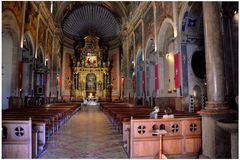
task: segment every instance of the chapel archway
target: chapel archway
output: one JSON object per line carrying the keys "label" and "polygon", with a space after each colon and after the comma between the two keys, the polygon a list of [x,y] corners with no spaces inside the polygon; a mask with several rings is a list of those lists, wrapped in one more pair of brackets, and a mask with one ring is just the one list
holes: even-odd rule
{"label": "chapel archway", "polygon": [[33,49],[34,51],[33,42],[30,33],[25,33],[25,34],[23,42],[22,56],[23,68],[23,87],[22,89],[23,95],[27,96],[28,95],[32,95],[33,89],[33,75],[34,71],[33,60],[34,56],[33,55]]}
{"label": "chapel archway", "polygon": [[[160,69],[159,73],[160,89],[160,93],[161,95],[170,96],[175,96],[176,94],[175,82],[174,63],[175,48],[174,41],[174,33],[173,22],[170,18],[166,18],[163,22],[160,29],[159,36],[159,50],[160,54],[159,61],[159,69]],[[166,37],[164,38],[161,37]]]}
{"label": "chapel archway", "polygon": [[41,47],[39,47],[37,51],[37,57],[35,63],[35,73],[34,78],[35,82],[34,89],[34,95],[43,95],[44,93],[44,80],[45,82],[44,77],[44,56],[43,51]]}

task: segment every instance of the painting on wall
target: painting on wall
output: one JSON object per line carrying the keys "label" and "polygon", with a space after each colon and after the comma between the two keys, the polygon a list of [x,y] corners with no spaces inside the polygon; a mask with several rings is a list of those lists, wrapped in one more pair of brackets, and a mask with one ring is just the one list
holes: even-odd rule
{"label": "painting on wall", "polygon": [[154,32],[154,23],[153,25],[154,19],[153,8],[151,7],[147,13],[144,18],[144,31],[145,37],[148,37],[148,35],[155,35],[153,34]]}
{"label": "painting on wall", "polygon": [[25,19],[25,31],[29,31],[33,34],[32,35],[35,42],[36,37],[36,33],[38,20],[37,21],[38,17],[37,19],[38,14],[36,10],[32,4],[32,2],[27,2],[26,11],[25,16],[26,14]]}
{"label": "painting on wall", "polygon": [[52,52],[52,43],[53,39],[52,41],[53,38],[50,32],[48,32],[48,36],[46,37],[48,37],[47,42],[47,54],[49,54],[49,56]]}
{"label": "painting on wall", "polygon": [[142,43],[142,26],[140,23],[137,28],[135,30],[135,42],[136,46],[143,44]]}
{"label": "painting on wall", "polygon": [[39,25],[38,38],[39,44],[40,44],[44,45],[46,32],[46,27],[42,19],[40,17],[39,19]]}
{"label": "painting on wall", "polygon": [[86,56],[85,63],[85,67],[97,67],[97,56],[88,55],[90,56]]}

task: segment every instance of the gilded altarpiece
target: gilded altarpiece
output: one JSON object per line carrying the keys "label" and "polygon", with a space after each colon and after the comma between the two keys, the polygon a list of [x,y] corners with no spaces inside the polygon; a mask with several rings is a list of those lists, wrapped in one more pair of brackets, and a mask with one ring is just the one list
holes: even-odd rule
{"label": "gilded altarpiece", "polygon": [[87,36],[84,38],[85,44],[82,48],[80,44],[75,47],[75,56],[73,62],[73,97],[76,99],[81,99],[84,97],[97,97],[102,100],[110,100],[111,98],[110,72],[110,64],[108,60],[107,59],[107,54],[105,50],[99,47],[99,38],[95,36]]}

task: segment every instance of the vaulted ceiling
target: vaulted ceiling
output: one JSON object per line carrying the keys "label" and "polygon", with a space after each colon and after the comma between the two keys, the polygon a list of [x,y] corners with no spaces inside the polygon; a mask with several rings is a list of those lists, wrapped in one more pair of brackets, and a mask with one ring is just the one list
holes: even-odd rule
{"label": "vaulted ceiling", "polygon": [[64,1],[66,2],[59,2],[57,7],[58,9],[55,16],[55,19],[60,28],[62,27],[64,35],[72,39],[79,39],[80,37],[90,33],[98,35],[102,40],[107,41],[111,40],[117,37],[121,29],[122,20],[127,17],[127,7],[125,3],[121,2],[103,2],[105,1],[99,2],[85,2],[81,1],[77,2],[75,1],[71,2]]}
{"label": "vaulted ceiling", "polygon": [[64,33],[68,34],[74,37],[79,37],[83,36],[87,34],[93,34],[97,35],[103,39],[112,39],[118,35],[120,27],[119,23],[112,13],[108,10],[102,7],[97,5],[87,4],[72,11],[65,19],[63,23],[63,29]]}

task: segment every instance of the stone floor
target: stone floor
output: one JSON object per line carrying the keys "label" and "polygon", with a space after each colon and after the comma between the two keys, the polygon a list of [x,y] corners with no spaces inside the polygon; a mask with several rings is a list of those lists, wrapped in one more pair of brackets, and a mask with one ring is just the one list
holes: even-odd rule
{"label": "stone floor", "polygon": [[48,147],[44,153],[39,157],[45,159],[51,158],[52,159],[62,158],[89,159],[94,159],[101,158],[112,159],[116,158],[119,159],[124,158],[128,158],[125,152],[122,147],[121,142],[122,138],[120,134],[114,130],[112,126],[103,112],[94,110],[88,110],[84,111],[80,111],[73,116],[52,138],[48,141]]}

